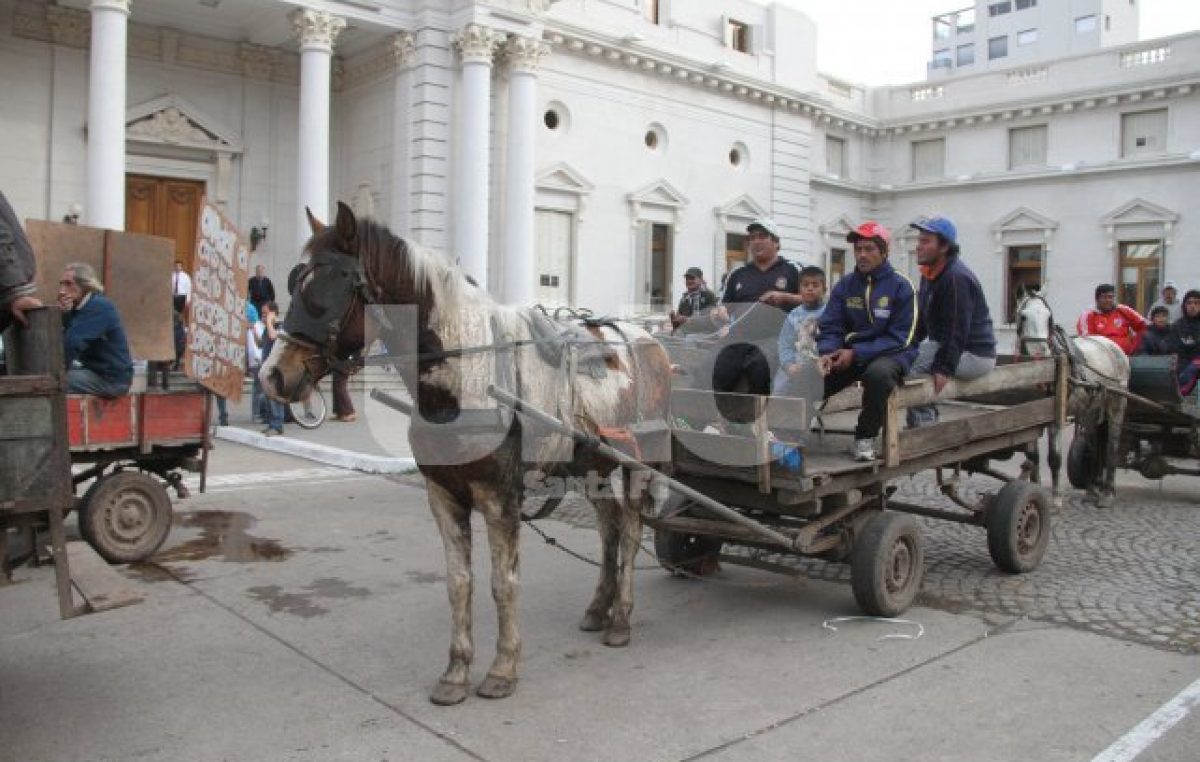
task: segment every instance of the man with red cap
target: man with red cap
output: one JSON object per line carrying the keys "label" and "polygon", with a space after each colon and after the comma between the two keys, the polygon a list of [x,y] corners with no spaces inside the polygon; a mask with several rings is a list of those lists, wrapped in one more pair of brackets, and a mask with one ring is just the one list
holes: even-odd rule
{"label": "man with red cap", "polygon": [[868,220],[849,233],[846,240],[854,246],[856,268],[835,285],[821,319],[818,346],[823,370],[826,374],[825,397],[830,397],[858,380],[863,384],[862,410],[857,423],[852,453],[857,461],[875,460],[875,439],[882,428],[888,396],[898,386],[918,352],[914,340],[918,324],[918,311],[914,289],[910,281],[891,266],[888,257],[891,233],[879,223]]}

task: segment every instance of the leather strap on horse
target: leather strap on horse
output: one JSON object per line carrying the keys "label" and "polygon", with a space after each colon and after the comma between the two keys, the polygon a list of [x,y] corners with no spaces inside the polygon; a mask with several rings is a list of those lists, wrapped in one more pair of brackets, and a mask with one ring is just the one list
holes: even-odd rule
{"label": "leather strap on horse", "polygon": [[640,444],[632,431],[627,427],[614,427],[598,426],[595,433],[615,447],[638,460],[643,460],[643,455]]}

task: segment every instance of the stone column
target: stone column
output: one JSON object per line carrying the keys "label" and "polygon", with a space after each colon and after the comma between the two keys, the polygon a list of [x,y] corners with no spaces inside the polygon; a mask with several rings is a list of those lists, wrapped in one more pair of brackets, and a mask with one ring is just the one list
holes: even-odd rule
{"label": "stone column", "polygon": [[535,196],[534,178],[537,80],[536,75],[540,62],[549,52],[549,46],[540,40],[512,35],[504,48],[510,67],[509,98],[509,117],[505,190],[504,301],[510,305],[529,306],[536,302],[536,268],[534,244]]}
{"label": "stone column", "polygon": [[306,241],[311,234],[304,208],[309,207],[315,216],[323,222],[330,223],[329,186],[329,138],[332,52],[337,36],[345,26],[344,20],[326,12],[298,8],[288,15],[300,45],[300,96],[298,150],[298,198],[297,221],[300,241]]}
{"label": "stone column", "polygon": [[89,72],[86,218],[90,225],[122,231],[125,227],[125,115],[126,107],[127,31],[130,8],[129,0],[91,0],[91,36]]}
{"label": "stone column", "polygon": [[462,268],[484,289],[488,289],[488,274],[490,151],[489,147],[491,70],[493,55],[502,39],[493,29],[471,23],[452,39],[462,58],[462,89],[459,134],[460,143],[455,159],[457,165],[453,208],[454,245]]}
{"label": "stone column", "polygon": [[390,42],[392,61],[396,69],[393,102],[393,158],[392,163],[390,227],[396,234],[407,237],[411,234],[411,141],[410,137],[412,118],[412,67],[415,56],[415,39],[411,33],[403,31],[393,36]]}

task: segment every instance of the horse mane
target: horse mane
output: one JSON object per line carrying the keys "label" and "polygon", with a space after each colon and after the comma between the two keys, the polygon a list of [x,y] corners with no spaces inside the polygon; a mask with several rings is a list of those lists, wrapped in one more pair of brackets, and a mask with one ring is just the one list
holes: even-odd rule
{"label": "horse mane", "polygon": [[[332,224],[312,236],[307,248],[311,250],[351,248],[346,253],[356,256],[362,264],[367,287],[381,304],[415,302],[419,307],[422,318],[449,330],[452,347],[459,340],[466,339],[462,318],[467,314],[486,313],[512,335],[521,329],[521,311],[498,303],[483,289],[477,286],[461,268],[440,252],[393,234],[385,224],[366,217],[358,217],[354,241],[345,242]],[[412,294],[396,293],[396,285],[405,282],[411,283]]]}

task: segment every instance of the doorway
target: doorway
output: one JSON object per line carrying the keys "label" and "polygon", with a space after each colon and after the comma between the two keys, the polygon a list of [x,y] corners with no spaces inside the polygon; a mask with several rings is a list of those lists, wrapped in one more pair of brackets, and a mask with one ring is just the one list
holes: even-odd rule
{"label": "doorway", "polygon": [[572,257],[572,241],[573,215],[567,212],[537,209],[535,213],[536,219],[536,230],[535,234],[537,278],[536,288],[538,303],[547,306],[570,306],[571,294],[570,272]]}
{"label": "doorway", "polygon": [[205,181],[188,180],[129,174],[126,178],[126,231],[160,236],[172,239],[175,243],[175,258],[183,262],[186,272],[193,273],[193,263],[200,212],[206,189]]}

